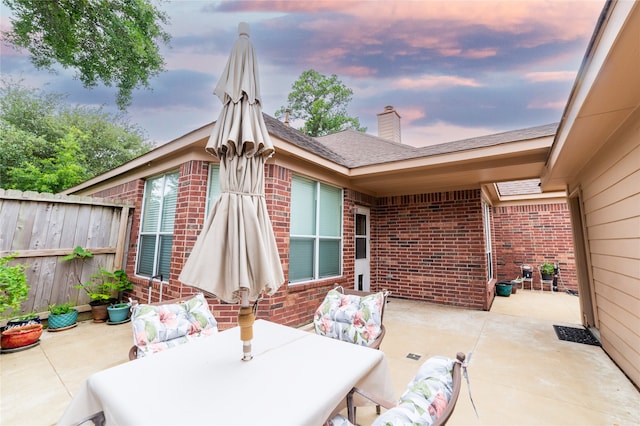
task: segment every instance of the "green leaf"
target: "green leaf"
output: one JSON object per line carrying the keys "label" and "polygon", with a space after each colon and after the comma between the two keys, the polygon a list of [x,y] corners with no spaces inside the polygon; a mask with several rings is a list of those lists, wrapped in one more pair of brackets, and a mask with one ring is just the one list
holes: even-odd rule
{"label": "green leaf", "polygon": [[4,33],[5,40],[18,48],[25,48],[29,53],[33,64],[37,67],[51,70],[56,63],[64,67],[77,70],[77,76],[86,88],[94,87],[101,81],[106,87],[115,85],[118,89],[115,101],[122,110],[130,104],[133,90],[142,87],[149,87],[149,80],[164,70],[164,61],[159,52],[159,44],[168,44],[171,36],[161,28],[169,22],[168,16],[153,5],[151,0],[93,0],[89,1],[67,0],[46,1],[40,0],[3,0],[13,13],[12,30]]}

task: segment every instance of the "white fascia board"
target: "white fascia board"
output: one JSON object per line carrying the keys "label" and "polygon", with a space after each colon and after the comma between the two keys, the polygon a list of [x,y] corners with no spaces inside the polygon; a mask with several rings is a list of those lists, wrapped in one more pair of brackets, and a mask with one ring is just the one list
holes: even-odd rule
{"label": "white fascia board", "polygon": [[630,13],[635,5],[635,1],[624,0],[613,2],[611,6],[612,10],[607,21],[603,23],[600,34],[584,67],[575,79],[578,83],[561,122],[547,162],[547,169],[552,170],[587,97],[594,85],[598,76]]}
{"label": "white fascia board", "polygon": [[388,171],[435,166],[441,166],[474,161],[483,160],[490,157],[511,156],[542,149],[548,149],[553,141],[553,136],[547,136],[530,140],[506,143],[487,147],[474,148],[456,152],[428,156],[395,161],[387,163],[364,166],[352,169],[350,175],[352,177],[360,176]]}

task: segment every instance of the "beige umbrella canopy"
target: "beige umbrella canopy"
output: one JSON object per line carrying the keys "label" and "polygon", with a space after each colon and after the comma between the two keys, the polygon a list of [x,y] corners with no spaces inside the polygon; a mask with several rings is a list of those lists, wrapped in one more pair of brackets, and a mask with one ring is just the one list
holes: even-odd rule
{"label": "beige umbrella canopy", "polygon": [[252,337],[253,311],[249,306],[249,301],[256,301],[262,293],[273,295],[284,281],[284,277],[276,244],[264,197],[264,162],[275,152],[263,118],[260,102],[258,68],[253,47],[249,39],[249,26],[245,23],[239,23],[239,37],[233,47],[231,54],[214,92],[222,101],[223,107],[205,149],[220,160],[220,184],[221,194],[211,211],[188,259],[179,277],[180,281],[215,295],[226,303],[242,303],[239,318],[245,350],[245,359],[250,359],[250,342]]}

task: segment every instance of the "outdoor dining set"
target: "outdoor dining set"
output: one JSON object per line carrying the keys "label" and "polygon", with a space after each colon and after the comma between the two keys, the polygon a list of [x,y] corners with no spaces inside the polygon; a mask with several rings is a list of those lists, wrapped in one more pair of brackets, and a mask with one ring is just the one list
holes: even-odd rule
{"label": "outdoor dining set", "polygon": [[385,355],[379,348],[385,333],[383,319],[388,292],[367,293],[344,290],[340,287],[329,291],[315,313],[312,331],[289,327],[258,319],[254,325],[253,351],[251,360],[244,360],[239,347],[241,327],[219,331],[202,293],[176,300],[153,304],[136,304],[132,309],[131,322],[134,345],[129,352],[129,362],[91,375],[85,382],[59,421],[58,425],[79,425],[91,421],[95,424],[222,424],[342,425],[355,424],[357,406],[378,405],[378,424],[405,424],[409,419],[420,424],[444,424],[453,411],[460,390],[461,372],[466,357],[459,353],[456,358],[434,357],[423,363],[397,404]]}

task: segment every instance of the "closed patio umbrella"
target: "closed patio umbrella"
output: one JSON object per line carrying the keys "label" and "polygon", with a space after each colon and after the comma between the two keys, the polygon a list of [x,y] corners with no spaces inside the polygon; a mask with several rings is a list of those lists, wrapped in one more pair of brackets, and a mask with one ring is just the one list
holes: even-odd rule
{"label": "closed patio umbrella", "polygon": [[241,303],[239,319],[243,344],[243,360],[251,359],[251,344],[254,315],[250,302],[258,299],[262,293],[273,295],[284,281],[284,277],[276,244],[264,197],[264,163],[275,151],[264,121],[261,108],[258,68],[253,47],[249,39],[249,25],[241,22],[238,29],[239,34],[224,70],[214,92],[222,101],[223,107],[206,147],[207,151],[220,160],[220,185],[221,193],[210,213],[188,259],[179,277],[182,282],[213,294],[223,301],[229,303]]}

